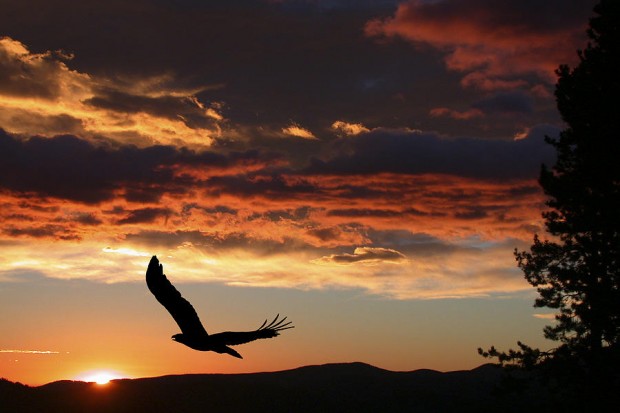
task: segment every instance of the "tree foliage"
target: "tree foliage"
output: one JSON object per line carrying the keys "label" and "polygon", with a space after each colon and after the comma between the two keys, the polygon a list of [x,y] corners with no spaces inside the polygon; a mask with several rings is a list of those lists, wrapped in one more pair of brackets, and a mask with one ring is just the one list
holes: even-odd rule
{"label": "tree foliage", "polygon": [[519,350],[501,352],[493,347],[486,351],[479,349],[481,355],[498,359],[500,364],[528,368],[546,367],[557,373],[561,364],[583,380],[605,377],[607,385],[618,380],[620,332],[620,0],[602,0],[594,9],[595,15],[590,21],[588,32],[590,41],[585,50],[579,52],[579,63],[574,69],[562,64],[557,71],[558,79],[555,92],[558,110],[567,126],[557,139],[547,138],[547,142],[557,150],[557,160],[552,168],[542,167],[539,182],[547,197],[547,209],[543,214],[549,239],[542,240],[536,235],[529,251],[515,251],[516,260],[526,279],[539,292],[534,307],[548,307],[557,310],[555,323],[544,328],[544,337],[560,344],[549,351],[542,351],[518,342]]}

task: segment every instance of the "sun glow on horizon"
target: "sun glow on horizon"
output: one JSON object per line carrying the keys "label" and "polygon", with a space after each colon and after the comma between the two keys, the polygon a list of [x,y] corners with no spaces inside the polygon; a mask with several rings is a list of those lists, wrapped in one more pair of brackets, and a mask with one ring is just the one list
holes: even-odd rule
{"label": "sun glow on horizon", "polygon": [[77,377],[77,380],[88,382],[96,383],[98,385],[107,385],[112,380],[126,378],[123,374],[115,371],[105,370],[94,370],[82,374]]}

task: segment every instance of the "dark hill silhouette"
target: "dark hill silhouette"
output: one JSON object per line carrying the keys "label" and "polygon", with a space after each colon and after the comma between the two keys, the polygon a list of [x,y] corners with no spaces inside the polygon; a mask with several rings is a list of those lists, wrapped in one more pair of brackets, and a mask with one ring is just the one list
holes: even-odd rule
{"label": "dark hill silhouette", "polygon": [[0,404],[5,412],[94,412],[151,412],[279,412],[445,412],[527,411],[521,398],[522,410],[511,400],[499,399],[493,395],[495,386],[500,382],[501,370],[493,365],[484,365],[474,370],[443,373],[430,370],[419,370],[411,372],[396,372],[384,370],[362,363],[313,366],[271,373],[174,375],[150,378],[114,380],[105,386],[75,381],[60,381],[37,387],[30,387],[0,379]]}

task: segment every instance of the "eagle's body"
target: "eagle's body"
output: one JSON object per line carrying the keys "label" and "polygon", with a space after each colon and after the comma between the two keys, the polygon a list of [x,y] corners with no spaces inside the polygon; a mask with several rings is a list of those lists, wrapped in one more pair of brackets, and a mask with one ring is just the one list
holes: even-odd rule
{"label": "eagle's body", "polygon": [[278,321],[279,314],[271,323],[264,322],[257,330],[242,332],[225,332],[209,335],[203,326],[196,312],[190,303],[185,299],[181,295],[166,277],[163,271],[163,267],[154,255],[148,266],[146,277],[147,286],[159,302],[167,309],[179,326],[182,333],[173,335],[172,339],[193,349],[201,351],[211,351],[229,354],[235,357],[242,358],[240,354],[228,346],[242,344],[263,338],[271,338],[279,335],[280,331],[294,327],[290,321],[285,323],[286,317]]}

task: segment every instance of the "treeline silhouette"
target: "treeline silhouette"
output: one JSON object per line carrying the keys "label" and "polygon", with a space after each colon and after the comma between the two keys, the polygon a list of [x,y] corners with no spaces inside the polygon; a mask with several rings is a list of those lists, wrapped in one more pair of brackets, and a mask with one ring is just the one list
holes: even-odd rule
{"label": "treeline silhouette", "polygon": [[620,116],[620,2],[616,0],[601,0],[594,8],[587,32],[589,41],[585,49],[578,51],[579,63],[573,68],[563,64],[559,68],[555,94],[558,110],[567,126],[557,139],[547,138],[547,142],[556,150],[557,159],[553,167],[542,166],[539,182],[547,198],[547,209],[543,212],[546,234],[542,237],[535,236],[529,251],[515,251],[517,262],[526,279],[539,292],[533,306],[550,308],[556,312],[554,323],[544,328],[544,337],[556,343],[554,348],[541,350],[520,342],[517,349],[501,351],[492,346],[488,350],[479,349],[480,355],[497,359],[499,363],[516,371],[529,371],[537,380],[535,386],[544,388],[556,398],[549,407],[559,411],[602,411],[613,404],[616,408],[620,401]]}

